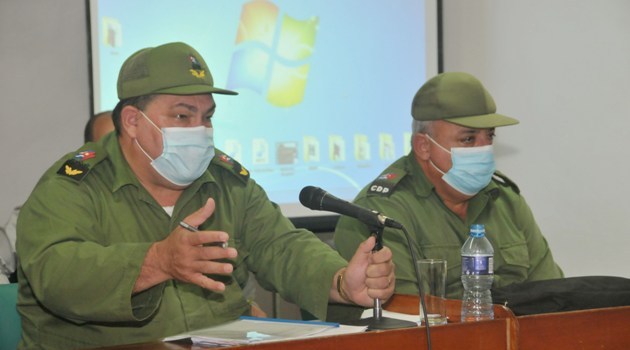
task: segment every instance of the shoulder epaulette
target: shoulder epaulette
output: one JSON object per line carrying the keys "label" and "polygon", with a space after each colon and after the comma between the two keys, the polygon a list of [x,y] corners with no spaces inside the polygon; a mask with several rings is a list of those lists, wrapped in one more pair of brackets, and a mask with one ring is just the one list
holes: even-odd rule
{"label": "shoulder epaulette", "polygon": [[238,177],[243,183],[247,183],[249,179],[250,175],[249,171],[245,168],[237,161],[223,152],[219,150],[215,150],[215,156],[212,162],[217,165],[227,170],[231,173]]}
{"label": "shoulder epaulette", "polygon": [[494,171],[496,172],[493,175],[493,180],[497,183],[503,186],[508,186],[512,188],[517,194],[520,194],[520,190],[518,186],[510,179],[505,175],[498,171]]}
{"label": "shoulder epaulette", "polygon": [[103,148],[94,143],[87,143],[74,153],[69,154],[67,159],[61,166],[56,173],[61,176],[63,176],[74,180],[80,182],[85,178],[94,166],[106,158],[106,153]]}
{"label": "shoulder epaulette", "polygon": [[402,169],[396,169],[388,168],[371,183],[370,184],[367,189],[367,195],[388,196],[392,193],[399,182],[404,178],[407,173]]}

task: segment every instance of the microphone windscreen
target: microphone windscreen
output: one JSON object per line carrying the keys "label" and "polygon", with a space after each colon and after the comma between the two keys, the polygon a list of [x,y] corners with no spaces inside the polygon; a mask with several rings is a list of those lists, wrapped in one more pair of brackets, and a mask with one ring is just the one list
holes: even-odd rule
{"label": "microphone windscreen", "polygon": [[300,191],[299,198],[300,203],[304,206],[310,209],[317,210],[321,210],[320,206],[321,200],[326,193],[325,191],[320,188],[312,186],[306,186]]}

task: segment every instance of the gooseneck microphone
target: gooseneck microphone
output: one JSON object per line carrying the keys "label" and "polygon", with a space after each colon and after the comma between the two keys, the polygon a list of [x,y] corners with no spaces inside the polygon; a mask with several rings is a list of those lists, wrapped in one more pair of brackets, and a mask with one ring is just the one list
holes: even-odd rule
{"label": "gooseneck microphone", "polygon": [[[382,240],[382,234],[385,227],[388,227],[405,230],[401,224],[377,212],[340,199],[334,196],[320,188],[312,186],[307,186],[302,189],[299,195],[300,203],[309,209],[330,211],[343,215],[355,218],[368,225],[372,235],[375,236],[376,240],[373,251],[378,251],[383,247]],[[374,299],[373,317],[355,321],[347,322],[349,324],[367,326],[367,330],[404,328],[418,326],[413,322],[385,317],[382,316],[382,305],[380,299]],[[431,349],[430,342],[430,334],[426,333],[429,344],[429,350]],[[427,333],[428,331],[428,322],[427,324]],[[422,310],[426,310],[425,306]]]}
{"label": "gooseneck microphone", "polygon": [[403,228],[401,224],[375,211],[364,208],[336,197],[321,188],[312,186],[306,186],[301,191],[299,195],[300,203],[306,207],[313,210],[321,210],[334,212],[343,215],[355,218],[366,224],[377,228],[390,227],[399,229]]}

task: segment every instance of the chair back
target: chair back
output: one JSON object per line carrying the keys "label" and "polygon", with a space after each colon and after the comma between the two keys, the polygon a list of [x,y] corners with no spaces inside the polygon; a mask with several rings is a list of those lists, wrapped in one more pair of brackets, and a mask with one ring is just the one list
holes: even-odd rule
{"label": "chair back", "polygon": [[17,302],[18,286],[16,282],[11,284],[0,284],[0,350],[15,350],[21,337],[21,321],[16,306]]}

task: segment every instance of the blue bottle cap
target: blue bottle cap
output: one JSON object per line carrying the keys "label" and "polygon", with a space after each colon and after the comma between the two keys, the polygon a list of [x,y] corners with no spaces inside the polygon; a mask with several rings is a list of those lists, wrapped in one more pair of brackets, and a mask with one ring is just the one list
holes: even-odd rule
{"label": "blue bottle cap", "polygon": [[470,235],[474,237],[483,237],[485,234],[485,226],[482,224],[472,224],[470,230]]}

